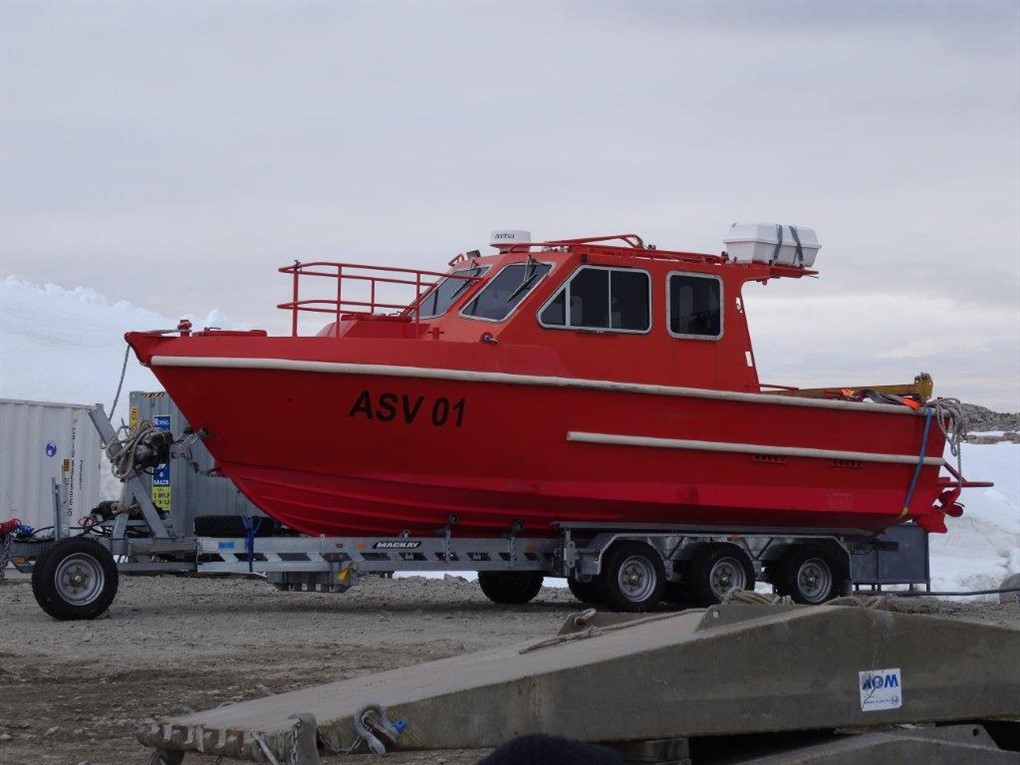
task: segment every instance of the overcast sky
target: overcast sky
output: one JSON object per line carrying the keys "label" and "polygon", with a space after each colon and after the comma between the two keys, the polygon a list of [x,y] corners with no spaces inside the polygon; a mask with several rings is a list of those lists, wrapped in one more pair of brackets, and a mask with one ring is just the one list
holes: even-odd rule
{"label": "overcast sky", "polygon": [[923,369],[935,375],[936,391],[1003,409],[1020,410],[1020,7],[1016,1],[940,3],[532,3],[0,2],[0,151],[0,274],[71,287],[83,285],[168,315],[222,310],[236,322],[281,329],[288,282],[274,270],[295,258],[345,260],[440,269],[455,252],[484,247],[491,228],[525,228],[538,239],[633,231],[662,247],[717,252],[731,222],[773,221],[814,226],[822,243],[819,278],[747,289],[760,372],[765,381],[807,385],[903,382]]}

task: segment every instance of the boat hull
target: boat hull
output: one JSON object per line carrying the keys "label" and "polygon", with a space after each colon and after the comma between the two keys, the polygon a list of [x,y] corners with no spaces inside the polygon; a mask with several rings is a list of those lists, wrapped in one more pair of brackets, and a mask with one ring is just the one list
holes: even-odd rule
{"label": "boat hull", "polygon": [[206,444],[224,474],[269,515],[307,534],[350,535],[432,534],[450,522],[460,535],[497,536],[519,523],[525,535],[552,535],[562,523],[877,531],[911,518],[933,531],[945,530],[941,513],[931,507],[942,489],[937,480],[944,440],[938,428],[931,427],[917,486],[904,512],[925,428],[925,417],[904,408],[572,379],[548,359],[514,365],[492,348],[480,362],[479,343],[447,358],[445,366],[424,366],[399,353],[372,364],[350,352],[342,358],[316,338],[160,338],[132,333],[129,339],[193,425],[209,432]]}

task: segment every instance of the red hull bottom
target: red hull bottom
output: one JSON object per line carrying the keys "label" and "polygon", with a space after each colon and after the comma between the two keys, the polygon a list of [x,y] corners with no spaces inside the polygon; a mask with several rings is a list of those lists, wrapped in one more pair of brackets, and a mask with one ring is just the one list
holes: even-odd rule
{"label": "red hull bottom", "polygon": [[[656,484],[638,486],[608,482],[592,484],[574,482],[460,481],[457,485],[437,483],[433,476],[410,475],[373,479],[269,469],[234,464],[222,466],[244,493],[268,514],[296,530],[310,535],[345,536],[389,536],[407,532],[416,536],[431,536],[457,516],[453,531],[460,536],[491,537],[507,533],[519,520],[524,536],[549,536],[557,534],[556,523],[659,525],[665,527],[770,528],[813,529],[830,533],[839,530],[881,531],[897,521],[897,514],[868,511],[868,507],[893,507],[902,502],[902,490],[856,490],[851,507],[823,511],[799,509],[832,506],[832,494],[821,488],[783,489],[779,498],[761,486]],[[677,502],[678,495],[691,498],[689,502]]]}

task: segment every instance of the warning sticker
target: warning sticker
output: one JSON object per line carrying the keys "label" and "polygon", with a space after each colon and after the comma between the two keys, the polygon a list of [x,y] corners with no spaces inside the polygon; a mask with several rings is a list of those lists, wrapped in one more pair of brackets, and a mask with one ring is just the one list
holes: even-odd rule
{"label": "warning sticker", "polygon": [[897,668],[889,668],[859,672],[860,702],[862,711],[867,712],[896,709],[902,707],[902,689],[901,670]]}

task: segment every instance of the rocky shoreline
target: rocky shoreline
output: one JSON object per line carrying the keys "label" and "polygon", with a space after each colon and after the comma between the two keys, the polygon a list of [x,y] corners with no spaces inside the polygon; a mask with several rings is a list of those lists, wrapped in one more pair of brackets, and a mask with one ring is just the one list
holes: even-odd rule
{"label": "rocky shoreline", "polygon": [[[1020,412],[1010,413],[997,412],[978,405],[964,403],[963,408],[968,421],[968,430],[969,434],[966,438],[967,443],[985,444],[1003,442],[1020,443]],[[987,433],[1001,431],[1003,435],[986,435]]]}

